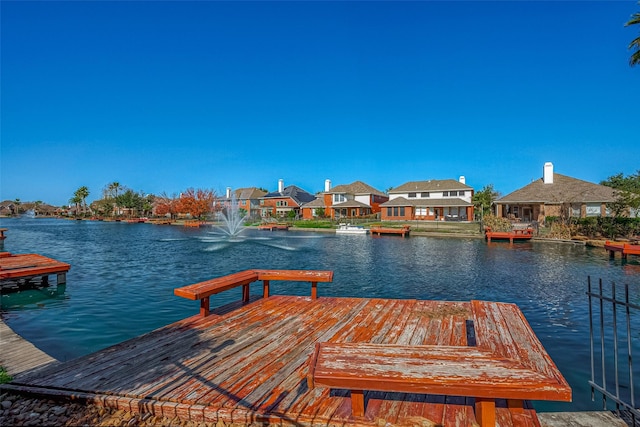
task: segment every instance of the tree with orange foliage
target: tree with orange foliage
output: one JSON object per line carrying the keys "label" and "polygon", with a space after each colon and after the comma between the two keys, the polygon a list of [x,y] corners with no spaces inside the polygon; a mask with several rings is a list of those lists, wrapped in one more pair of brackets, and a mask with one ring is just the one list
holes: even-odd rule
{"label": "tree with orange foliage", "polygon": [[177,202],[177,210],[181,213],[189,213],[191,217],[201,219],[203,216],[212,211],[214,202],[216,198],[216,193],[212,190],[196,189],[190,188],[183,192]]}
{"label": "tree with orange foliage", "polygon": [[155,214],[161,216],[165,216],[166,214],[170,214],[170,218],[174,219],[180,211],[177,208],[178,203],[178,198],[176,195],[172,196],[168,196],[165,192],[160,196],[156,197],[154,201],[155,207]]}

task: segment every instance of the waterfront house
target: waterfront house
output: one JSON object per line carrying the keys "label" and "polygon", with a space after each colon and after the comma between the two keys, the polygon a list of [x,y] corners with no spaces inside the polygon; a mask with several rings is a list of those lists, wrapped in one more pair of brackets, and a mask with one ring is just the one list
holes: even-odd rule
{"label": "waterfront house", "polygon": [[381,205],[381,219],[386,221],[397,220],[435,220],[439,221],[450,220],[459,220],[464,221],[473,220],[474,208],[472,201],[474,189],[466,184],[465,177],[461,176],[458,180],[451,179],[439,180],[415,181],[408,182],[393,189],[388,192],[390,199]]}
{"label": "waterfront house", "polygon": [[331,188],[331,181],[326,179],[324,191],[317,199],[302,206],[303,219],[311,219],[317,217],[317,213],[321,208],[324,212],[324,216],[336,219],[359,217],[374,215],[380,212],[380,205],[390,199],[384,192],[378,190],[371,186],[360,181],[356,181],[350,184],[339,185],[335,187]]}
{"label": "waterfront house", "polygon": [[301,213],[300,210],[301,206],[314,200],[317,197],[294,185],[285,187],[282,178],[278,182],[278,190],[264,195],[260,200],[260,205],[261,215],[263,218],[268,217],[285,218],[289,216],[290,212],[294,212],[296,217],[299,217]]}
{"label": "waterfront house", "polygon": [[232,192],[231,188],[227,186],[225,198],[216,200],[216,205],[221,208],[224,207],[230,207],[234,197],[238,208],[245,211],[248,217],[253,218],[259,218],[261,215],[261,198],[268,193],[255,187],[241,188],[237,189]]}
{"label": "waterfront house", "polygon": [[512,220],[529,222],[533,221],[544,222],[546,217],[559,217],[564,218],[575,217],[608,216],[606,204],[612,202],[616,199],[615,192],[613,188],[585,181],[560,174],[554,172],[554,165],[550,162],[546,162],[543,168],[543,177],[499,199],[494,202],[496,216],[508,218]]}

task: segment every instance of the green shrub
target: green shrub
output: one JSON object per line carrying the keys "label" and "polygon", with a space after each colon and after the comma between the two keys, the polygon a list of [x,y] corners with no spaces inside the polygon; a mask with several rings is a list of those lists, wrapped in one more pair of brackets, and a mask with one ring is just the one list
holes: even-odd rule
{"label": "green shrub", "polygon": [[8,373],[4,367],[0,366],[0,384],[4,384],[9,382],[13,379],[12,378]]}

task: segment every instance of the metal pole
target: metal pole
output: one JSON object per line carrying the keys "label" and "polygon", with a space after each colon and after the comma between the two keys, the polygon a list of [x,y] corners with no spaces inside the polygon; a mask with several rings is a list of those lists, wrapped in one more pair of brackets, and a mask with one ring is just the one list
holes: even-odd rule
{"label": "metal pole", "polygon": [[633,372],[632,353],[631,336],[630,313],[629,288],[628,284],[625,284],[625,304],[626,308],[627,330],[628,356],[629,371],[630,385],[630,399],[631,407],[636,408],[635,404],[634,393]]}
{"label": "metal pole", "polygon": [[[604,298],[603,291],[602,280],[600,277],[599,282],[599,287],[600,309],[600,329],[601,351],[601,362],[602,372],[603,388],[605,392],[607,391],[606,386],[606,375],[604,339],[604,319],[603,296]],[[606,393],[603,393],[603,409],[606,410]]]}
{"label": "metal pole", "polygon": [[[591,283],[591,279],[588,275],[588,289],[589,311],[589,320],[590,342],[590,351],[591,373],[591,382],[595,384],[595,378],[594,355],[594,345],[593,326],[592,299],[591,290],[592,292]],[[593,385],[591,388],[591,396],[592,402],[595,398],[595,391]]]}
{"label": "metal pole", "polygon": [[616,293],[615,282],[612,282],[612,301],[613,317],[614,351],[614,373],[615,377],[616,399],[616,408],[619,410],[620,407],[618,403],[620,399],[619,390],[618,358],[618,346],[617,323],[617,306]]}

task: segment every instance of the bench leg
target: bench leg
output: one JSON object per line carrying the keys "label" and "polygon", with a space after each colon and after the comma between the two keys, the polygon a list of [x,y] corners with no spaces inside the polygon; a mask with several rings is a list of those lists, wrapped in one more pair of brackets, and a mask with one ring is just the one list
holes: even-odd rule
{"label": "bench leg", "polygon": [[352,415],[355,417],[363,417],[365,412],[364,391],[362,390],[351,390],[351,395]]}
{"label": "bench leg", "polygon": [[317,299],[317,282],[311,282],[311,299],[313,300]]}
{"label": "bench leg", "polygon": [[201,303],[200,308],[200,313],[201,317],[207,317],[209,314],[210,310],[210,306],[209,297],[205,297],[200,300]]}
{"label": "bench leg", "polygon": [[265,298],[265,299],[269,297],[269,289],[270,281],[268,280],[263,280],[263,298]]}
{"label": "bench leg", "polygon": [[475,409],[475,413],[477,422],[479,423],[480,427],[495,427],[496,423],[495,410],[495,399],[480,398],[476,398]]}
{"label": "bench leg", "polygon": [[242,294],[243,302],[248,302],[250,298],[250,288],[249,284],[246,284],[242,286]]}

